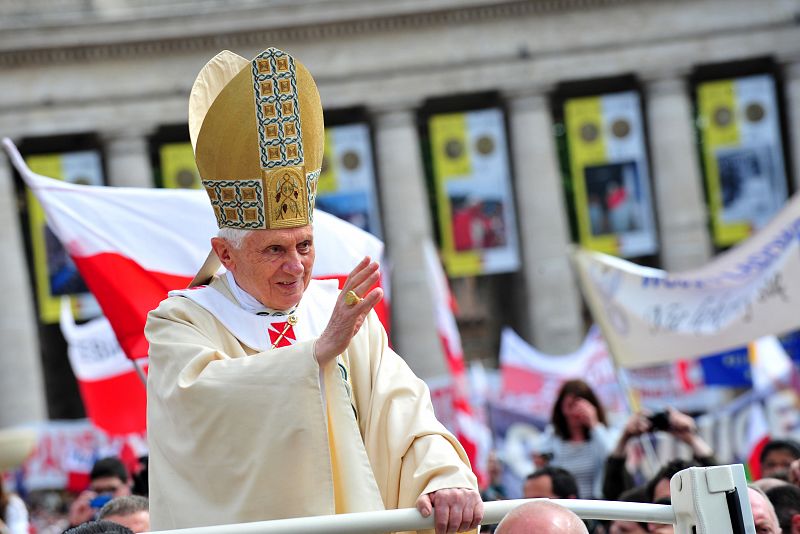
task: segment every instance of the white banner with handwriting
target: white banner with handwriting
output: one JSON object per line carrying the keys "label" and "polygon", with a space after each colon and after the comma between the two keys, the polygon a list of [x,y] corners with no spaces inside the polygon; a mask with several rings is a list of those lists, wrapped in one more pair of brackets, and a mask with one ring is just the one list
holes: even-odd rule
{"label": "white banner with handwriting", "polygon": [[703,268],[677,273],[639,266],[612,256],[584,250],[575,251],[574,258],[583,291],[596,322],[600,324],[608,344],[618,364],[624,367],[642,367],[710,354],[745,345],[759,337],[780,334],[800,328],[800,196],[795,195],[772,221],[758,233],[738,246],[718,256]]}

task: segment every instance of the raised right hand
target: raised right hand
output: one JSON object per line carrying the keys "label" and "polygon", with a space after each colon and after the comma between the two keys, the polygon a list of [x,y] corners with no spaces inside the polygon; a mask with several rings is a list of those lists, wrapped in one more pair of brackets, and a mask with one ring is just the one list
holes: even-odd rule
{"label": "raised right hand", "polygon": [[[377,262],[372,262],[369,257],[365,257],[349,275],[338,297],[328,324],[317,341],[315,347],[315,355],[321,368],[347,349],[350,342],[360,328],[369,312],[384,297],[382,288],[369,289],[379,280],[379,266]],[[351,290],[364,299],[352,306],[345,304],[345,295]]]}

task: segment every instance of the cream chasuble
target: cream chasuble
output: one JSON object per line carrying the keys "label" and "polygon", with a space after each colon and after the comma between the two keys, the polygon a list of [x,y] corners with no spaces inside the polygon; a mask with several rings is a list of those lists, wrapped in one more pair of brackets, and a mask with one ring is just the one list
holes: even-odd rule
{"label": "cream chasuble", "polygon": [[344,353],[320,371],[312,347],[327,323],[338,294],[336,281],[312,281],[296,310],[295,341],[291,346],[272,349],[268,328],[274,322],[286,322],[286,316],[261,316],[241,309],[224,278],[215,278],[210,285],[174,293],[149,315],[145,332],[150,344],[148,383],[148,424],[151,527],[156,530],[294,517],[412,507],[419,495],[447,487],[478,488],[460,443],[435,419],[427,387],[387,345],[386,335],[375,313],[371,313]]}

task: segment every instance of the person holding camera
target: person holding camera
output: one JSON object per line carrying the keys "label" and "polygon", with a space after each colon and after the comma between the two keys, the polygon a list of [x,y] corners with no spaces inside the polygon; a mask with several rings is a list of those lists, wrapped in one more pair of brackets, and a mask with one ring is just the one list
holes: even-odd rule
{"label": "person holding camera", "polygon": [[81,493],[70,506],[69,513],[69,526],[74,527],[95,519],[100,509],[113,498],[131,494],[132,481],[122,461],[116,457],[97,459],[90,473],[89,488]]}
{"label": "person holding camera", "polygon": [[624,491],[634,487],[634,480],[625,467],[626,457],[626,450],[630,440],[643,434],[659,431],[669,432],[677,439],[690,447],[694,461],[699,466],[709,466],[716,465],[717,461],[711,448],[698,433],[693,417],[669,407],[666,411],[648,415],[641,412],[634,413],[628,420],[614,448],[606,459],[604,477],[602,489],[604,498],[610,500],[617,500]]}

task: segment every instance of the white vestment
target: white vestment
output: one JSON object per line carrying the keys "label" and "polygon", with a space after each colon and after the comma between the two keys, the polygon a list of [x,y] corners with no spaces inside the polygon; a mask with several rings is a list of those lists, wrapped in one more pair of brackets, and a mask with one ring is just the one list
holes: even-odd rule
{"label": "white vestment", "polygon": [[447,487],[478,488],[461,445],[434,417],[427,387],[388,346],[386,334],[375,313],[371,313],[344,353],[320,370],[312,348],[327,322],[338,294],[335,281],[312,281],[296,310],[295,341],[291,346],[272,349],[267,329],[273,322],[286,322],[286,317],[263,316],[245,311],[238,304],[225,279],[216,277],[209,286],[175,292],[149,315],[145,332],[150,345],[148,388],[148,424],[151,527],[156,530],[306,516],[412,507],[419,495]]}

